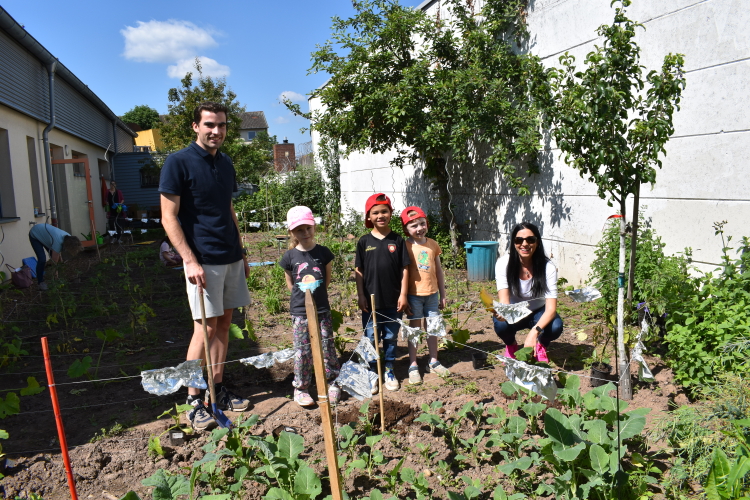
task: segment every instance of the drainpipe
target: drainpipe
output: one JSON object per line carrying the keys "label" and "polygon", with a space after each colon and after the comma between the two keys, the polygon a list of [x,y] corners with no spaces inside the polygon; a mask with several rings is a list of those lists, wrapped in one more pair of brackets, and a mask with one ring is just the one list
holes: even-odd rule
{"label": "drainpipe", "polygon": [[57,212],[54,189],[53,174],[49,141],[49,131],[53,129],[55,125],[55,112],[54,89],[54,78],[57,62],[58,61],[54,61],[47,65],[47,69],[49,77],[49,94],[50,116],[50,122],[43,131],[43,139],[47,177],[48,189],[50,204],[50,212],[51,222],[53,226],[57,227],[58,223],[57,218]]}
{"label": "drainpipe", "polygon": [[110,164],[110,176],[111,180],[115,180],[115,170],[114,166],[115,158],[118,154],[117,133],[117,121],[113,119],[112,123],[113,131],[113,138],[114,150],[111,163]]}

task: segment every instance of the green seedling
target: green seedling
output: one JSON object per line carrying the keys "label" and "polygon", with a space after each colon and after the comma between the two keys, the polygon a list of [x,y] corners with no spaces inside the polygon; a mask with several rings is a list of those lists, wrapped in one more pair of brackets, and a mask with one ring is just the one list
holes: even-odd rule
{"label": "green seedling", "polygon": [[102,339],[102,344],[97,362],[96,368],[94,374],[94,379],[96,379],[98,375],[98,370],[101,363],[101,359],[104,349],[105,345],[119,339],[123,338],[123,334],[113,329],[108,328],[103,331],[97,330],[96,335],[101,341]]}
{"label": "green seedling", "polygon": [[385,458],[382,452],[373,447],[383,438],[383,434],[379,435],[367,436],[365,441],[370,450],[369,453],[363,450],[360,454],[361,458],[355,460],[350,463],[346,472],[348,477],[351,473],[353,471],[357,469],[364,470],[370,479],[374,478],[373,471],[374,467],[379,466],[384,464]]}
{"label": "green seedling", "polygon": [[403,468],[401,471],[401,480],[410,486],[414,492],[417,500],[427,500],[431,498],[430,494],[431,490],[428,481],[423,473],[416,474],[414,470],[410,468]]}
{"label": "green seedling", "polygon": [[168,417],[173,420],[174,424],[167,428],[161,435],[165,434],[172,430],[177,430],[185,433],[186,434],[192,434],[193,430],[190,426],[181,426],[181,416],[192,409],[192,406],[188,404],[179,405],[175,404],[174,407],[167,410],[158,416],[157,419],[164,417]]}

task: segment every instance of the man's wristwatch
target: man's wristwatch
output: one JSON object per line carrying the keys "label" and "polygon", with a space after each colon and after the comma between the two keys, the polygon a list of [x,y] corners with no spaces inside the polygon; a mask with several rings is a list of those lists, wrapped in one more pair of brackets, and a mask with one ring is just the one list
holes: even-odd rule
{"label": "man's wristwatch", "polygon": [[538,334],[541,334],[543,331],[543,329],[537,325],[536,324],[535,328]]}

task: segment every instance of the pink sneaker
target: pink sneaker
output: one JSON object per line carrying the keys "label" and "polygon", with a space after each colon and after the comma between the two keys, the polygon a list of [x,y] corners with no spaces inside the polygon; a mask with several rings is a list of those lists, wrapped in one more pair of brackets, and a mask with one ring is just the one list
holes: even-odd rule
{"label": "pink sneaker", "polygon": [[535,349],[535,356],[538,362],[543,362],[548,363],[549,359],[547,355],[546,349],[541,343],[537,343]]}
{"label": "pink sneaker", "polygon": [[520,346],[516,344],[517,345],[506,345],[505,354],[504,352],[505,357],[516,359],[515,354],[515,352],[519,350]]}

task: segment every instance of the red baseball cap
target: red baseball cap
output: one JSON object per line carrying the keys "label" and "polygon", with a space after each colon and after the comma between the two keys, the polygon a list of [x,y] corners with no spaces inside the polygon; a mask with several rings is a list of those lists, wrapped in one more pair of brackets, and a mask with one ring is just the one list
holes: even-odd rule
{"label": "red baseball cap", "polygon": [[401,219],[404,226],[410,222],[416,219],[421,218],[427,218],[424,212],[420,207],[414,206],[409,206],[404,209],[401,213]]}
{"label": "red baseball cap", "polygon": [[[374,226],[369,219],[369,211],[376,205],[387,205],[389,209],[393,212],[393,208],[389,197],[383,193],[377,193],[372,195],[368,198],[366,202],[365,221],[365,226],[368,228],[373,228]],[[383,197],[386,199],[382,201],[378,200],[379,197]]]}

